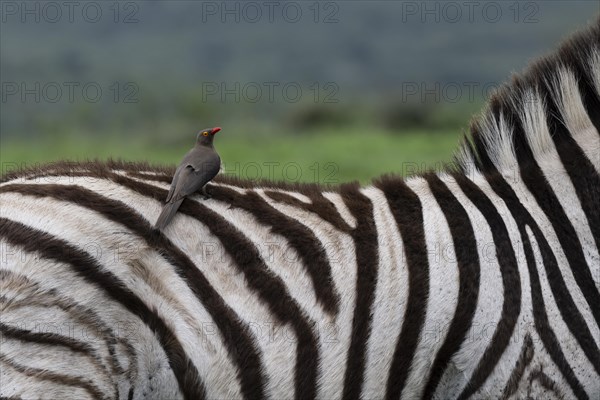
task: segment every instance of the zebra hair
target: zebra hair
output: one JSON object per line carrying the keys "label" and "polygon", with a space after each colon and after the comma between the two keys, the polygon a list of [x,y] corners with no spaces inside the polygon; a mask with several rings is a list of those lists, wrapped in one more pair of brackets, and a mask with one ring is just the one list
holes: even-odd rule
{"label": "zebra hair", "polygon": [[175,168],[117,161],[58,162],[3,174],[0,182],[0,394],[4,398],[185,398],[189,399],[276,398],[374,399],[451,398],[598,398],[600,389],[600,20],[571,38],[553,54],[538,61],[496,92],[457,151],[455,166],[407,178],[385,175],[364,188],[354,182],[336,186],[247,180],[221,175],[209,184],[210,201],[196,195],[184,200],[172,224],[163,232],[153,229]]}

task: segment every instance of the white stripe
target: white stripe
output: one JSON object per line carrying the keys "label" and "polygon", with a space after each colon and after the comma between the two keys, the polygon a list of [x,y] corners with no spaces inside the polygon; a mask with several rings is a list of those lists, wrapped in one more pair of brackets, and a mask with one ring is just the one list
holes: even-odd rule
{"label": "white stripe", "polygon": [[343,200],[341,195],[339,193],[331,192],[323,192],[322,195],[330,201],[335,207],[345,222],[352,228],[356,228],[357,223],[355,218],[349,210]]}
{"label": "white stripe", "polygon": [[[580,266],[584,268],[589,267],[595,280],[596,289],[600,291],[600,257],[587,219],[573,185],[563,165],[550,135],[546,122],[546,115],[539,96],[530,93],[529,99],[522,111],[521,116],[523,127],[528,137],[544,138],[545,148],[543,153],[534,153],[535,160],[541,169],[553,192],[556,196],[575,231],[582,248],[588,266]],[[573,294],[576,302],[580,304],[587,304],[577,287],[569,287],[569,292]],[[592,136],[597,140],[589,142],[585,146],[595,152],[598,157],[600,150],[594,148],[594,144],[600,144],[599,135],[595,131]],[[591,322],[591,311],[588,305],[584,305],[586,312],[583,317]],[[574,282],[571,268],[564,268],[564,273],[569,275],[569,281]],[[586,137],[580,137],[580,140],[590,140]],[[596,337],[600,336],[600,331],[596,330]]]}
{"label": "white stripe", "polygon": [[[162,384],[159,394],[174,397],[180,396],[177,382],[170,368],[160,367],[167,365],[166,355],[152,331],[137,318],[127,311],[120,305],[107,297],[103,290],[99,289],[83,280],[71,270],[69,266],[39,257],[34,253],[25,253],[21,248],[3,244],[3,249],[7,249],[6,253],[7,257],[6,262],[2,262],[2,268],[27,276],[41,276],[40,271],[44,271],[43,283],[40,278],[40,286],[46,291],[53,290],[60,294],[68,292],[68,296],[78,303],[95,311],[100,318],[110,324],[114,330],[126,335],[132,335],[127,338],[137,346],[139,374],[136,386],[144,385],[149,372]],[[88,331],[80,326],[76,326],[72,337],[82,341],[93,341]],[[23,215],[14,208],[10,215],[12,220],[23,223],[32,222],[31,215]],[[68,367],[67,361],[59,365],[55,363],[50,367],[60,370]],[[27,324],[35,324],[37,319],[27,318]],[[55,324],[59,325],[64,321],[56,320]],[[45,230],[38,225],[36,229]],[[3,344],[2,351],[6,351]]]}
{"label": "white stripe", "polygon": [[[572,268],[569,263],[561,244],[556,234],[550,221],[544,212],[540,208],[535,199],[521,181],[508,182],[523,205],[529,212],[538,225],[549,245],[555,257],[562,277],[565,283],[567,290],[586,323],[597,345],[600,343],[600,328],[595,324],[591,310],[585,298],[574,277]],[[555,177],[554,183],[558,185],[570,185],[568,177]],[[563,208],[567,212],[572,213],[578,217],[575,213],[575,206],[580,204],[573,200],[568,206]],[[590,267],[593,275],[598,273],[592,268],[598,268],[597,264],[591,264]],[[563,189],[558,187],[557,195]],[[594,242],[588,241],[591,245],[595,247]],[[564,196],[569,200],[566,190]],[[582,211],[578,209],[578,214],[581,215]],[[573,266],[586,268],[589,266]],[[577,230],[583,230],[582,225]]]}
{"label": "white stripe", "polygon": [[372,326],[371,333],[367,346],[364,382],[362,396],[366,399],[384,398],[390,369],[396,345],[395,339],[401,330],[406,308],[408,293],[408,272],[404,252],[404,245],[394,218],[384,194],[378,188],[370,187],[361,191],[364,195],[371,199],[373,206],[374,221],[377,229],[379,256],[378,276],[372,309]]}
{"label": "white stripe", "polygon": [[[592,324],[591,313],[587,304],[573,277],[572,272],[565,255],[550,222],[531,194],[520,181],[508,181],[522,204],[528,211],[536,222],[556,258],[557,264],[568,291],[587,324],[594,337],[598,340],[597,333],[599,329]],[[548,285],[545,268],[540,259],[536,254],[537,268],[543,290],[545,306],[548,313],[549,322],[555,333],[567,360],[571,366],[578,365],[582,368],[573,369],[580,382],[584,371],[592,371],[593,367],[579,346],[576,340],[564,323]]]}
{"label": "white stripe", "polygon": [[264,191],[268,191],[280,193],[288,195],[306,204],[311,204],[312,202],[310,198],[302,193],[285,190],[280,189],[276,188],[263,187],[262,189],[256,189],[256,191],[260,191],[264,193]]}
{"label": "white stripe", "polygon": [[[523,246],[518,227],[503,199],[499,197],[489,185],[485,178],[480,173],[474,173],[470,178],[486,196],[490,200],[502,219],[509,235],[510,243],[514,250],[518,266],[518,270],[521,288],[521,311],[511,338],[509,345],[499,360],[489,379],[484,384],[481,389],[474,394],[474,398],[488,397],[498,387],[504,388],[520,354],[524,339],[528,332],[531,336],[538,349],[540,341],[535,328],[531,300],[531,286]],[[547,354],[541,354],[539,350],[535,352],[533,364],[537,360],[547,365],[554,363]],[[501,312],[502,304],[498,301],[494,308]],[[493,331],[480,332],[491,338]],[[489,286],[479,288],[483,291],[493,290]],[[482,354],[478,354],[475,359],[478,363]],[[464,390],[464,382],[460,389],[460,391]],[[527,381],[524,377],[521,381]],[[479,229],[475,229],[476,234]]]}
{"label": "white stripe", "polygon": [[[201,238],[208,244],[216,246],[218,257],[207,258],[204,262],[207,277],[215,289],[236,312],[239,316],[251,326],[256,342],[260,349],[265,375],[269,378],[266,382],[266,397],[282,398],[294,392],[294,370],[296,362],[296,347],[298,340],[291,325],[282,325],[269,309],[266,302],[258,298],[258,293],[250,289],[243,274],[233,260],[226,252],[219,240],[206,230],[203,225],[183,214],[173,227],[175,232],[173,239],[184,251],[192,256],[200,252],[197,244],[190,242],[189,237]],[[280,276],[288,274],[289,278],[299,284],[303,284],[305,289],[311,286],[311,282],[294,257],[297,257],[296,252],[288,247],[287,242],[269,232],[269,228],[261,228],[252,215],[238,208],[229,208],[229,204],[213,200],[200,203],[221,215],[225,220],[248,238],[255,246],[266,265],[276,274]],[[305,299],[312,297],[305,293]],[[239,251],[244,252],[243,248],[239,246]],[[315,303],[314,296],[311,303]]]}
{"label": "white stripe", "polygon": [[[242,394],[238,385],[230,384],[226,386],[222,383],[227,381],[236,382],[237,371],[229,359],[222,355],[227,353],[219,336],[208,337],[202,333],[215,327],[212,319],[187,286],[175,273],[172,266],[168,264],[134,234],[127,231],[125,227],[101,217],[94,211],[88,210],[71,203],[60,202],[50,198],[44,199],[42,207],[36,198],[6,192],[2,197],[16,200],[11,203],[10,218],[32,226],[56,236],[86,250],[115,275],[128,285],[130,289],[161,316],[171,326],[187,353],[194,362],[208,389],[215,390],[215,396]],[[158,202],[134,193],[121,186],[108,181],[96,182],[86,182],[81,178],[75,178],[74,184],[79,184],[107,197],[122,201],[126,204],[136,204],[138,211],[161,207]],[[195,316],[199,323],[191,327],[181,314],[152,289],[127,265],[132,261],[137,261],[143,265],[147,265],[149,273],[154,274],[156,280],[162,283],[171,296],[178,299],[178,306],[187,309],[189,314]],[[212,367],[206,360],[219,364],[218,368]],[[31,213],[31,209],[39,212],[43,217]],[[9,211],[3,206],[0,216]],[[93,238],[93,241],[85,241],[81,243],[82,238]],[[197,238],[202,236],[186,235],[185,238]],[[214,376],[216,371],[221,376]],[[218,332],[210,331],[213,335]]]}
{"label": "white stripe", "polygon": [[[325,249],[332,271],[333,286],[337,290],[341,300],[339,313],[335,320],[321,310],[321,306],[315,305],[316,298],[307,303],[304,299],[307,291],[312,292],[312,283],[298,285],[297,281],[288,274],[278,274],[282,278],[295,299],[299,300],[311,317],[316,322],[320,332],[320,354],[321,358],[320,371],[320,380],[327,383],[319,386],[318,398],[336,398],[343,392],[344,376],[344,368],[346,364],[346,354],[350,344],[356,292],[356,273],[357,269],[354,243],[352,238],[347,234],[339,231],[316,214],[282,203],[273,200],[261,194],[266,201],[277,210],[301,223],[314,233]],[[304,269],[302,265],[297,264],[296,268]]]}
{"label": "white stripe", "polygon": [[[590,398],[594,398],[595,394],[600,393],[600,382],[594,372],[594,368],[588,360],[583,351],[576,340],[571,334],[558,309],[554,296],[550,287],[542,259],[538,243],[529,226],[526,226],[527,234],[531,243],[539,275],[544,300],[544,304],[550,325],[557,339],[560,344],[561,350],[577,378]],[[562,375],[558,369],[554,370],[544,370],[545,373],[558,382],[562,381]],[[564,388],[569,388],[568,383]]]}
{"label": "white stripe", "polygon": [[424,230],[428,256],[429,268],[429,288],[430,294],[428,298],[425,319],[421,332],[407,382],[402,394],[402,399],[412,399],[422,396],[424,388],[423,381],[430,376],[432,364],[435,356],[444,342],[457,305],[459,281],[457,263],[452,239],[446,219],[429,188],[428,183],[422,178],[411,178],[406,182],[419,198],[422,206]]}
{"label": "white stripe", "polygon": [[87,390],[78,387],[62,385],[54,382],[38,380],[20,373],[4,362],[0,360],[0,368],[2,379],[2,385],[0,385],[0,396],[10,397],[15,395],[19,398],[26,399],[56,399],[73,400],[88,399],[92,397]]}
{"label": "white stripe", "polygon": [[[467,214],[472,227],[476,243],[480,267],[480,282],[476,308],[472,322],[472,326],[457,353],[453,356],[447,372],[442,378],[436,392],[450,398],[457,397],[462,388],[452,381],[452,373],[462,375],[463,379],[469,380],[480,361],[481,357],[490,344],[502,313],[502,307],[504,296],[502,277],[496,254],[496,246],[488,222],[479,210],[462,191],[454,179],[449,176],[440,176]],[[505,375],[501,374],[492,374],[486,382],[488,387],[484,393],[502,393]],[[513,357],[519,357],[517,352]]]}
{"label": "white stripe", "polygon": [[517,167],[517,160],[512,140],[513,130],[508,124],[504,116],[500,114],[497,121],[495,116],[489,111],[480,119],[481,127],[480,134],[485,143],[488,156],[492,162],[501,173],[509,173]]}
{"label": "white stripe", "polygon": [[557,77],[553,84],[553,90],[562,119],[573,138],[594,166],[597,172],[600,172],[600,137],[587,112],[583,104],[581,95],[578,87],[576,78],[571,71],[561,68]]}

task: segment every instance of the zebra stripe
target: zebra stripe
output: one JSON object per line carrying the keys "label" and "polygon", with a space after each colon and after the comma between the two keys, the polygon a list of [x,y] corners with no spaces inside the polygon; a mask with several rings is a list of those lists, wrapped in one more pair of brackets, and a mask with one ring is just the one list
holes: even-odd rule
{"label": "zebra stripe", "polygon": [[336,315],[339,307],[339,296],[332,285],[331,268],[323,248],[309,229],[300,223],[278,212],[256,193],[252,192],[241,194],[233,190],[222,187],[215,187],[212,192],[214,196],[227,202],[233,207],[242,209],[254,215],[258,222],[269,227],[274,234],[287,235],[290,244],[297,252],[302,259],[303,263],[309,270],[309,274],[318,299],[329,313]]}
{"label": "zebra stripe", "polygon": [[495,247],[495,254],[501,271],[503,291],[504,295],[501,316],[489,346],[481,358],[475,372],[463,393],[464,398],[478,390],[492,372],[499,359],[504,352],[513,333],[521,308],[521,284],[518,269],[517,259],[506,227],[498,211],[490,200],[480,188],[470,180],[459,174],[452,174],[454,179],[462,191],[482,214],[491,230]]}
{"label": "zebra stripe", "polygon": [[458,301],[456,307],[457,311],[454,315],[443,345],[438,351],[432,367],[430,376],[425,388],[424,397],[429,398],[433,395],[441,377],[451,358],[464,340],[468,330],[472,323],[478,298],[480,282],[479,261],[476,241],[472,225],[465,210],[442,181],[435,175],[429,173],[425,177],[435,198],[447,220],[454,243],[454,247],[459,271],[459,282]]}
{"label": "zebra stripe", "polygon": [[372,307],[376,285],[378,260],[377,241],[377,235],[373,213],[373,206],[368,197],[361,193],[355,185],[346,185],[341,188],[341,194],[347,207],[352,215],[357,221],[357,225],[350,233],[355,243],[357,271],[356,280],[356,304],[352,324],[352,332],[350,346],[348,352],[345,372],[344,387],[342,395],[343,399],[358,399],[361,393],[364,377],[365,355],[367,342],[371,331],[372,315]]}
{"label": "zebra stripe", "polygon": [[564,289],[564,285],[553,253],[542,232],[533,218],[520,202],[510,185],[498,174],[492,179],[488,177],[488,181],[496,193],[509,205],[509,209],[518,227],[520,236],[523,243],[530,279],[535,325],[546,349],[555,363],[559,368],[578,398],[588,398],[580,383],[575,376],[564,356],[557,338],[549,323],[542,293],[540,280],[529,237],[525,230],[526,226],[532,230],[541,248],[543,266],[549,275],[555,278],[549,282],[554,288],[553,293],[560,291],[561,299],[569,295]]}
{"label": "zebra stripe", "polygon": [[518,387],[518,384],[523,376],[527,367],[532,361],[534,353],[534,349],[533,342],[530,335],[528,333],[525,337],[521,352],[513,370],[511,373],[509,380],[503,392],[502,399],[508,399],[514,394]]}
{"label": "zebra stripe", "polygon": [[[0,184],[0,290],[1,378],[0,395],[4,398],[386,398],[596,398],[600,393],[600,208],[600,93],[600,20],[593,28],[572,38],[556,54],[537,63],[495,94],[457,154],[459,167],[406,179],[384,176],[365,188],[349,183],[336,188],[254,182],[219,176],[210,186],[212,200],[186,199],[165,233],[152,228],[166,195],[173,169],[118,162],[59,163],[5,175]],[[83,329],[78,335],[60,325]]]}
{"label": "zebra stripe", "polygon": [[[156,236],[150,224],[133,210],[122,203],[108,199],[80,186],[46,185],[27,185],[13,184],[0,187],[0,193],[15,192],[32,196],[51,196],[59,200],[70,201],[94,211],[101,213],[107,218],[124,225],[145,240],[149,246],[158,246],[167,254],[170,262],[184,281],[190,282],[190,287],[195,295],[199,297],[212,316],[214,321],[219,325],[222,331],[230,333],[223,338],[227,341],[228,348],[235,350],[228,353],[240,366],[242,386],[245,391],[244,395],[250,397],[263,397],[262,379],[260,375],[259,356],[251,339],[239,323],[231,311],[218,296],[214,289],[205,279],[199,269],[192,265],[188,258],[164,236]],[[157,198],[163,198],[167,195],[158,193],[154,188],[114,174],[110,175],[125,185],[129,184],[133,188],[147,188],[153,190]],[[182,393],[199,394],[192,389],[192,392],[182,388]],[[183,375],[177,374],[178,380]]]}
{"label": "zebra stripe", "polygon": [[[76,274],[97,287],[104,290],[106,294],[141,319],[156,334],[168,357],[170,365],[179,383],[181,392],[187,397],[205,398],[205,391],[197,370],[187,356],[178,340],[161,319],[146,306],[139,298],[132,295],[124,284],[113,275],[106,271],[87,254],[65,242],[43,232],[13,221],[0,217],[0,236],[10,244],[21,247],[30,252],[39,253],[42,257],[55,260],[70,266]],[[93,386],[76,378],[49,373],[40,374],[41,370],[33,375],[41,379],[63,382],[70,386],[78,386],[86,388],[94,397],[99,398],[105,397]],[[7,359],[5,355],[0,355],[1,360],[20,372],[26,371],[30,368],[23,368]],[[32,189],[29,185],[23,189]]]}
{"label": "zebra stripe", "polygon": [[396,182],[390,179],[385,179],[375,184],[384,192],[404,243],[406,262],[408,269],[408,297],[404,321],[398,338],[388,378],[386,394],[386,399],[394,399],[399,398],[408,376],[410,366],[417,346],[418,334],[424,322],[425,315],[424,311],[429,293],[428,281],[429,274],[421,205],[417,195],[403,182]]}

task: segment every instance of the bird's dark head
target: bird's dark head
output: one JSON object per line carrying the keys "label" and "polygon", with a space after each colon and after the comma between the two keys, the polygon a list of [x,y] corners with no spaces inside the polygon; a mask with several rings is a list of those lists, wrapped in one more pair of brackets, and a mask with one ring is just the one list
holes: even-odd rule
{"label": "bird's dark head", "polygon": [[220,126],[214,128],[204,129],[199,131],[197,135],[197,143],[203,145],[212,145],[213,139],[215,134],[221,130]]}

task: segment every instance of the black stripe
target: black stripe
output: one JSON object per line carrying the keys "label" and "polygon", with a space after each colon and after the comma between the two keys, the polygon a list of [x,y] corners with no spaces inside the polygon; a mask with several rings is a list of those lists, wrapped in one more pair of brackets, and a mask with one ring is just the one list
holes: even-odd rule
{"label": "black stripe", "polygon": [[20,373],[33,379],[44,381],[48,381],[56,384],[80,388],[86,391],[95,399],[109,399],[94,383],[87,379],[81,377],[56,373],[46,369],[42,369],[29,366],[25,366],[10,359],[7,355],[0,353],[0,361]]}
{"label": "black stripe", "polygon": [[[562,163],[573,185],[583,211],[586,217],[597,248],[600,250],[600,207],[597,206],[600,204],[600,176],[590,161],[572,137],[568,137],[561,143],[556,143],[556,147]],[[595,317],[598,318],[598,309],[597,307]],[[588,283],[593,287],[591,281]],[[578,279],[586,279],[581,277]]]}
{"label": "black stripe", "polygon": [[453,318],[444,342],[438,351],[431,369],[431,374],[425,388],[423,397],[428,398],[432,397],[452,356],[458,351],[471,326],[477,306],[480,280],[480,265],[475,235],[468,215],[460,203],[436,174],[428,174],[424,176],[427,181],[432,192],[448,223],[453,242],[459,274],[459,285],[458,300]]}
{"label": "black stripe", "polygon": [[[151,224],[133,209],[118,201],[110,199],[76,185],[64,185],[38,184],[32,185],[8,184],[0,187],[0,192],[15,192],[25,195],[40,197],[50,197],[60,200],[70,202],[97,212],[112,221],[124,226],[134,232],[152,248],[156,249],[173,266],[175,271],[187,284],[214,320],[228,349],[228,354],[237,365],[243,395],[247,398],[264,398],[264,380],[259,353],[248,329],[238,318],[210,284],[199,268],[178,248],[165,236],[154,230]],[[132,190],[139,192],[149,187],[163,201],[168,191],[160,189],[108,171],[103,171],[99,177],[112,180]]]}
{"label": "black stripe", "polygon": [[103,176],[104,172],[108,170],[117,170],[131,172],[149,171],[172,177],[175,171],[175,166],[168,167],[149,164],[145,162],[127,162],[109,159],[105,161],[85,161],[77,162],[66,160],[51,162],[42,165],[34,164],[26,167],[24,162],[18,169],[7,172],[0,177],[0,183],[4,183],[13,180],[20,179],[22,184],[26,180],[48,176],[81,176],[76,174],[83,172],[97,174],[98,177]]}
{"label": "black stripe", "polygon": [[341,187],[341,194],[344,202],[357,221],[357,227],[350,233],[354,241],[357,265],[356,286],[356,296],[350,346],[348,351],[344,382],[344,387],[342,397],[347,400],[360,398],[364,377],[367,345],[371,330],[372,318],[372,306],[375,296],[379,258],[378,251],[378,241],[373,212],[373,206],[369,198],[360,192],[358,186],[350,184]]}
{"label": "black stripe", "polygon": [[[582,246],[572,224],[552,189],[549,185],[541,169],[534,159],[532,151],[524,137],[525,133],[519,119],[508,110],[502,114],[513,121],[511,125],[515,132],[513,136],[521,177],[526,186],[533,195],[541,209],[550,221],[568,261],[575,279],[592,311],[596,324],[600,326],[600,294],[595,287],[590,268],[585,259]],[[553,254],[551,263],[545,263],[549,283],[556,300],[557,305],[565,322],[599,375],[600,373],[600,352],[585,321],[576,306],[563,279],[560,269]],[[545,238],[543,243],[547,245]]]}
{"label": "black stripe", "polygon": [[120,336],[119,340],[127,350],[127,355],[129,359],[129,370],[125,371],[116,355],[115,346],[117,343],[117,336],[113,330],[107,325],[102,320],[95,311],[79,304],[71,298],[65,298],[53,288],[48,290],[41,287],[38,282],[33,281],[29,278],[5,269],[0,269],[0,280],[3,284],[17,282],[22,288],[31,289],[23,293],[23,299],[17,300],[13,298],[8,298],[4,295],[0,295],[0,301],[4,311],[13,310],[24,307],[33,306],[46,307],[44,308],[56,307],[69,315],[69,317],[85,325],[85,329],[90,332],[97,332],[101,333],[101,339],[105,342],[109,356],[112,371],[119,374],[128,372],[128,377],[132,379],[132,374],[136,373],[137,361],[137,357],[131,344],[127,341],[126,337]]}
{"label": "black stripe", "polygon": [[[563,122],[558,109],[558,105],[553,95],[551,89],[546,86],[539,87],[541,97],[545,98],[547,123],[549,131],[562,164],[570,178],[584,213],[585,214],[597,248],[600,250],[600,206],[600,176],[591,162],[572,136],[579,134],[579,132],[570,132]],[[600,104],[598,104],[598,112],[600,112]],[[595,314],[596,320],[598,320],[597,314]]]}
{"label": "black stripe", "polygon": [[[298,337],[296,379],[296,394],[298,398],[314,398],[316,394],[319,358],[316,341],[309,322],[296,303],[287,292],[283,283],[280,279],[270,274],[258,251],[250,241],[219,215],[187,198],[180,207],[179,211],[196,219],[208,226],[212,233],[219,238],[224,247],[236,262],[236,266],[244,273],[248,282],[267,302],[270,308],[283,323],[291,323]],[[263,398],[262,368],[255,364],[251,350],[247,344],[242,342],[243,334],[226,329],[222,334],[230,344],[229,349],[236,359],[247,363],[242,369],[242,391],[261,393],[257,395],[244,395],[249,398]],[[109,172],[104,170],[103,177],[114,181],[144,196],[150,197],[158,201],[163,201],[168,191]],[[150,235],[155,240],[169,241],[163,235],[157,236]],[[187,272],[196,271],[197,267],[191,266]],[[133,230],[137,230],[135,226],[126,225]],[[143,226],[147,221],[138,221]],[[86,176],[84,172],[77,176]]]}
{"label": "black stripe", "polygon": [[526,258],[530,279],[534,320],[537,331],[548,353],[567,381],[575,394],[580,399],[587,399],[588,397],[579,381],[565,358],[555,334],[549,323],[536,264],[530,241],[524,226],[529,226],[534,234],[542,255],[542,260],[551,286],[563,286],[561,290],[561,296],[557,296],[555,288],[552,289],[556,302],[560,303],[563,298],[564,284],[556,260],[552,251],[536,222],[521,203],[510,186],[499,173],[485,175],[490,186],[504,201],[518,226]]}
{"label": "black stripe", "polygon": [[[525,229],[525,225],[520,225],[520,231],[528,266],[530,269],[530,275],[532,292],[537,294],[531,298],[534,305],[534,321],[536,325],[536,329],[542,340],[546,349],[557,366],[571,387],[575,395],[580,399],[588,399],[587,394],[568,363],[563,354],[558,341],[548,321],[540,282],[537,272],[536,262],[529,237]],[[538,246],[542,254],[542,259],[552,255],[549,246],[543,250],[539,241]],[[545,265],[547,260],[543,260]]]}
{"label": "black stripe", "polygon": [[533,371],[529,376],[529,387],[532,387],[534,381],[538,381],[545,390],[545,392],[551,392],[555,395],[552,397],[559,399],[564,399],[565,397],[560,389],[560,385],[546,374],[543,371],[543,366],[540,366],[538,370]]}
{"label": "black stripe", "polygon": [[[89,358],[92,364],[97,368],[112,382],[114,391],[113,396],[118,398],[118,388],[113,378],[100,358],[96,354],[94,348],[87,343],[62,335],[50,332],[33,332],[29,330],[22,329],[8,325],[0,322],[0,334],[6,338],[29,343],[33,343],[54,346],[63,346],[76,353],[82,354]],[[0,343],[2,342],[0,338]]]}
{"label": "black stripe", "polygon": [[195,216],[200,221],[208,226],[211,231],[221,242],[227,251],[234,260],[236,265],[244,275],[249,285],[269,307],[270,311],[275,315],[282,324],[289,323],[294,328],[298,341],[296,353],[295,384],[295,396],[299,399],[307,399],[316,397],[319,362],[318,344],[309,320],[295,300],[290,296],[283,281],[269,272],[268,268],[262,259],[258,250],[243,234],[232,227],[225,218],[207,209],[200,211],[201,206],[195,207],[187,207],[184,201],[184,206],[180,210],[184,213]]}
{"label": "black stripe", "polygon": [[[587,34],[574,36],[570,41],[569,45],[560,48],[558,52],[559,54],[560,63],[575,73],[576,78],[584,106],[586,108],[591,120],[597,131],[600,135],[600,95],[595,88],[593,75],[595,71],[591,67],[592,54],[600,48],[600,21],[596,21]],[[539,87],[546,83],[545,81]]]}
{"label": "black stripe", "polygon": [[503,392],[502,399],[503,400],[509,399],[517,390],[520,382],[524,374],[525,370],[532,360],[534,355],[534,349],[533,342],[528,332],[525,336],[520,355],[510,376]]}
{"label": "black stripe", "polygon": [[244,194],[239,193],[229,188],[214,186],[211,190],[211,194],[214,199],[228,203],[233,207],[242,209],[252,214],[260,224],[269,227],[271,232],[284,237],[291,247],[295,249],[303,264],[306,268],[312,282],[317,299],[328,313],[335,316],[339,310],[339,295],[333,283],[332,270],[324,247],[311,230],[295,219],[285,215],[270,205],[259,195],[255,192],[249,191]]}
{"label": "black stripe", "polygon": [[[308,317],[304,314],[297,303],[289,294],[282,280],[271,273],[263,261],[259,251],[250,240],[220,215],[192,199],[185,199],[179,209],[180,212],[197,220],[206,226],[219,240],[225,249],[235,262],[234,264],[244,275],[248,284],[265,302],[281,323],[288,323],[294,328],[298,341],[296,354],[295,385],[296,398],[303,399],[316,397],[317,387],[317,378],[319,371],[319,356],[317,340],[312,330],[312,324]],[[111,178],[126,187],[144,196],[152,198],[158,201],[163,201],[166,197],[168,191],[151,185],[139,182],[114,174]],[[243,357],[247,357],[248,350],[242,342],[238,347],[238,351]],[[243,370],[242,372],[250,376],[261,373],[261,371]],[[229,331],[233,340],[240,341],[237,333]],[[260,385],[262,391],[262,382],[258,378],[253,384]],[[246,396],[253,399],[257,397]]]}
{"label": "black stripe", "polygon": [[350,232],[352,229],[341,216],[333,203],[322,195],[322,193],[314,194],[308,194],[307,196],[311,201],[311,203],[306,203],[286,193],[275,191],[265,190],[265,194],[277,202],[281,202],[316,214],[321,218],[329,223],[337,229],[343,232]]}
{"label": "black stripe", "polygon": [[[317,340],[312,330],[312,322],[303,312],[298,304],[289,294],[284,282],[277,276],[271,273],[254,244],[241,232],[222,216],[194,200],[185,199],[180,208],[179,212],[194,218],[206,226],[214,236],[218,238],[224,248],[233,260],[235,265],[244,276],[250,288],[257,293],[281,324],[291,324],[298,340],[296,351],[295,386],[295,397],[299,399],[308,399],[315,398],[317,393],[317,380],[320,360]],[[138,193],[157,199],[165,199],[168,191],[149,185],[143,184],[135,189]]]}
{"label": "black stripe", "polygon": [[468,397],[479,389],[490,375],[509,344],[512,335],[520,314],[522,293],[517,258],[505,224],[500,214],[486,194],[467,178],[459,174],[452,174],[463,192],[478,209],[484,217],[491,231],[495,247],[495,255],[499,265],[503,284],[503,300],[501,317],[490,342],[479,362],[464,391],[464,397]]}
{"label": "black stripe", "polygon": [[151,311],[142,300],[136,296],[115,276],[111,272],[107,271],[88,254],[64,241],[44,232],[4,218],[0,218],[0,236],[12,245],[22,247],[25,251],[38,254],[44,258],[66,264],[79,276],[102,291],[109,297],[123,306],[131,313],[137,316],[155,333],[169,360],[170,365],[179,384],[180,389],[186,398],[205,398],[205,389],[202,383],[198,372],[185,353],[178,339],[159,316]]}
{"label": "black stripe", "polygon": [[4,324],[5,323],[0,322],[0,332],[7,338],[23,341],[54,346],[63,346],[68,348],[74,352],[84,354],[94,359],[95,362],[99,361],[95,356],[93,348],[88,344],[66,336],[50,332],[33,332],[29,330],[22,329]]}
{"label": "black stripe", "polygon": [[397,400],[400,396],[405,385],[423,326],[427,309],[427,301],[429,294],[429,268],[423,221],[422,207],[418,197],[401,179],[390,179],[384,178],[375,184],[384,192],[402,237],[408,270],[409,286],[408,300],[400,334],[397,341],[388,378],[386,392],[386,398],[390,400]]}
{"label": "black stripe", "polygon": [[[337,291],[334,286],[329,261],[323,246],[310,229],[294,219],[286,216],[267,203],[256,192],[249,192],[241,194],[233,190],[220,186],[212,186],[207,190],[217,200],[223,201],[252,213],[260,223],[270,227],[272,232],[284,236],[302,259],[303,263],[307,268],[318,300],[330,314],[337,315],[340,301]],[[112,180],[133,190],[137,190],[135,186],[145,184],[104,169],[100,164],[95,171],[52,171],[42,176],[67,175],[73,177],[83,177],[92,176]],[[144,178],[164,182],[168,179],[163,175],[153,176],[155,175],[142,174]],[[127,172],[131,176],[139,176],[141,173]],[[39,174],[30,179],[40,178]]]}

